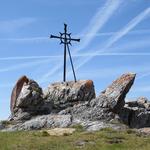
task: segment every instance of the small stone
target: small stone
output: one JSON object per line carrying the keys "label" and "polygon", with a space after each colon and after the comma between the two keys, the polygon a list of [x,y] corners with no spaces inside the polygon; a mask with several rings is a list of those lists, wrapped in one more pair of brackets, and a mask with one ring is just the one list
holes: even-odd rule
{"label": "small stone", "polygon": [[76,130],[77,129],[71,128],[55,128],[53,129],[47,130],[43,130],[46,131],[49,135],[54,136],[65,136],[73,134]]}

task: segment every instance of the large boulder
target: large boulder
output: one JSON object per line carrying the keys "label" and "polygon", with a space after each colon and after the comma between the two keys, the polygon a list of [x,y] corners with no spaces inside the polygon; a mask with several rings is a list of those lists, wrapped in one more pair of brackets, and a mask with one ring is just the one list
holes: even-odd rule
{"label": "large boulder", "polygon": [[43,93],[42,90],[36,82],[24,76],[23,78],[20,78],[14,88],[12,93],[11,106],[12,109],[11,110],[12,114],[11,119],[18,120],[27,119],[29,119],[33,116],[31,115],[36,115],[44,113],[43,111],[46,111],[42,108],[44,108],[44,101],[42,95],[43,97]]}
{"label": "large boulder", "polygon": [[89,80],[80,80],[76,82],[74,82],[72,81],[64,83],[65,82],[60,82],[52,84],[44,91],[44,96],[45,102],[50,103],[52,103],[54,109],[58,111],[66,108],[74,106],[76,104],[78,104],[87,101],[91,101],[94,97],[95,99],[95,93],[93,81]]}
{"label": "large boulder", "polygon": [[100,94],[100,97],[98,97],[99,101],[98,104],[102,106],[102,107],[106,107],[110,108],[113,112],[119,112],[121,108],[125,105],[125,99],[126,95],[129,91],[134,82],[136,74],[132,73],[126,73],[128,74],[124,74],[116,80],[109,86]]}

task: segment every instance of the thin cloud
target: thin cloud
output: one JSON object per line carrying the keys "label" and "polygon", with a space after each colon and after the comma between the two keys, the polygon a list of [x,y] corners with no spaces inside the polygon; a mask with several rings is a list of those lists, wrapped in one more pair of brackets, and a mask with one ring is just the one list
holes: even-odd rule
{"label": "thin cloud", "polygon": [[35,22],[37,20],[34,18],[19,18],[21,19],[8,20],[0,21],[0,32],[13,32],[21,28],[31,24]]}
{"label": "thin cloud", "polygon": [[[150,53],[145,52],[145,53],[140,52],[138,53],[139,52],[131,53],[121,53],[117,52],[111,53],[112,52],[108,53],[110,52],[106,53],[100,53],[95,56],[149,56],[150,56]],[[94,56],[96,55],[93,53],[84,53],[86,54],[73,55],[73,57],[85,57],[90,56]]]}
{"label": "thin cloud", "polygon": [[4,41],[17,42],[46,42],[44,41],[50,42],[49,38],[47,37],[29,37],[25,38],[0,38],[0,41]]}
{"label": "thin cloud", "polygon": [[[17,38],[0,38],[0,41],[4,41],[19,42],[52,42],[52,40],[49,40],[49,37],[41,36],[37,37],[33,37]],[[103,32],[99,33],[95,33],[83,34],[78,35],[82,38],[93,37],[91,36],[95,37],[108,36],[112,36],[117,34],[117,32]],[[131,31],[127,34],[135,35],[140,34],[149,34],[150,32],[150,30],[148,29],[144,29],[140,30]]]}
{"label": "thin cloud", "polygon": [[[117,34],[119,32],[100,32],[102,33],[98,33],[94,34],[95,33],[87,34],[83,34],[79,36],[81,37],[85,37],[88,36],[86,37],[91,36],[97,37],[106,36],[112,36]],[[150,32],[150,30],[148,29],[143,29],[141,30],[130,31],[129,34],[131,35],[144,34],[149,34]]]}
{"label": "thin cloud", "polygon": [[110,38],[104,49],[109,48],[111,46],[121,38],[124,36],[131,30],[140,23],[140,22],[148,17],[149,17],[150,13],[150,7],[148,8],[141,13],[133,19],[122,29],[117,33],[114,37]]}
{"label": "thin cloud", "polygon": [[108,0],[102,8],[99,8],[99,9],[96,14],[92,19],[90,22],[89,26],[80,34],[89,35],[91,35],[86,37],[82,40],[82,44],[78,48],[77,52],[78,51],[85,48],[87,46],[88,46],[93,39],[95,35],[106,23],[113,14],[113,12],[115,12],[119,7],[122,3],[122,0],[118,0],[112,1],[114,0]]}
{"label": "thin cloud", "polygon": [[15,65],[7,68],[3,68],[3,70],[1,67],[0,72],[0,73],[12,71],[19,69],[21,69],[27,67],[31,67],[44,63],[50,62],[52,60],[44,60],[46,61],[41,60],[41,61],[32,62],[19,64],[20,65]]}
{"label": "thin cloud", "polygon": [[141,87],[137,87],[133,89],[132,88],[132,92],[150,92],[150,86],[139,86]]}
{"label": "thin cloud", "polygon": [[145,73],[144,73],[141,75],[137,77],[137,80],[143,79],[145,77],[150,76],[150,71],[149,71]]}
{"label": "thin cloud", "polygon": [[26,57],[24,56],[20,56],[16,57],[18,56],[14,57],[1,57],[0,60],[1,61],[16,60],[22,60],[33,59],[31,60],[36,59],[52,59],[50,60],[56,59],[54,60],[59,59],[63,57],[62,55],[58,55],[56,56],[26,56]]}

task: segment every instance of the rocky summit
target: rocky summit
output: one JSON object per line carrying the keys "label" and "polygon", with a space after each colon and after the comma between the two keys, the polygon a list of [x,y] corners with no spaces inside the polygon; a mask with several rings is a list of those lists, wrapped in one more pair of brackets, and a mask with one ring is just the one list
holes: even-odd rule
{"label": "rocky summit", "polygon": [[139,128],[150,127],[150,103],[147,98],[143,97],[138,98],[136,101],[125,102],[126,96],[133,84],[136,76],[136,74],[132,73],[123,74],[123,75],[114,81],[104,90],[96,97],[95,92],[94,84],[92,80],[80,80],[76,82],[71,81],[67,82],[59,82],[51,84],[44,90],[40,87],[36,81],[32,80],[25,76],[22,76],[17,82],[13,89],[11,97],[11,103],[10,107],[11,111],[11,115],[8,120],[0,122],[0,130],[3,131],[30,130],[33,130],[47,128],[51,128],[64,127],[62,128],[70,127],[76,125],[80,125],[84,127],[87,131],[93,131],[101,129],[106,127],[110,127],[116,129],[129,128]]}

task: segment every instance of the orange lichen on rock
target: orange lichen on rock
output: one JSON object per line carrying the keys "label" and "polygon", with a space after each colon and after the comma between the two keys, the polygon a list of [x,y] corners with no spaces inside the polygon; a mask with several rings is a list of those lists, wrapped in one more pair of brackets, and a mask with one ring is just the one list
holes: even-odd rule
{"label": "orange lichen on rock", "polygon": [[88,89],[92,87],[93,85],[93,81],[91,80],[87,80],[85,84],[86,88],[88,88]]}

